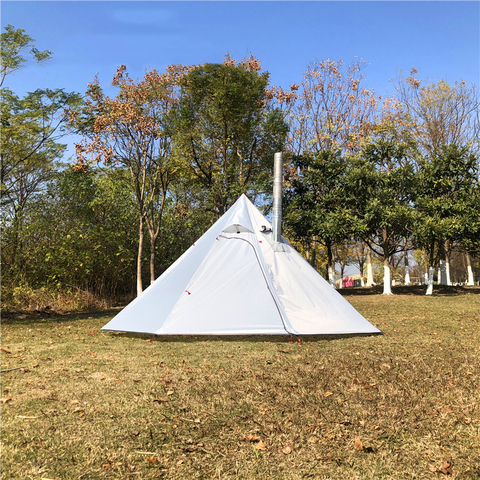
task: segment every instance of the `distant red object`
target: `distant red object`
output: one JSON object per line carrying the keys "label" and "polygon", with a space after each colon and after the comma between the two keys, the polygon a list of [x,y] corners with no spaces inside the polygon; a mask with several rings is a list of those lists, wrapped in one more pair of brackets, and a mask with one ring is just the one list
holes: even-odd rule
{"label": "distant red object", "polygon": [[352,287],[354,287],[354,279],[347,276],[347,277],[344,278],[342,284],[343,288]]}

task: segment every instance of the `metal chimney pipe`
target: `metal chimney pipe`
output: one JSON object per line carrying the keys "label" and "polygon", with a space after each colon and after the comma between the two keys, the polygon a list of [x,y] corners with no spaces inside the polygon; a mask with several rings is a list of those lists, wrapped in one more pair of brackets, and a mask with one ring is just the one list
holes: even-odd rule
{"label": "metal chimney pipe", "polygon": [[283,152],[277,152],[274,156],[274,170],[273,193],[273,220],[272,222],[273,238],[275,242],[281,242],[282,213],[283,179]]}

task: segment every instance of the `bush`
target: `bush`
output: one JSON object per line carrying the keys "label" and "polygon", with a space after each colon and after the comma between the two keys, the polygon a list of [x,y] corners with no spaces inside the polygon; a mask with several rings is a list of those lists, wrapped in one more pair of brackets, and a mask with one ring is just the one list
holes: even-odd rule
{"label": "bush", "polygon": [[77,288],[73,288],[63,291],[45,287],[34,289],[27,285],[21,285],[8,290],[2,297],[2,313],[23,312],[23,313],[46,312],[64,313],[72,311],[88,311],[105,309],[110,306],[110,302],[102,298],[97,297],[91,292]]}

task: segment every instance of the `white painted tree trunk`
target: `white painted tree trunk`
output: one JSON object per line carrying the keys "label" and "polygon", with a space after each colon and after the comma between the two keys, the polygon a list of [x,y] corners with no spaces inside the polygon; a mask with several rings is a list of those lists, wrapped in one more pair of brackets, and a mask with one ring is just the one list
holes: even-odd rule
{"label": "white painted tree trunk", "polygon": [[467,285],[469,286],[473,286],[474,284],[474,278],[470,255],[467,253],[466,253],[467,273]]}
{"label": "white painted tree trunk", "polygon": [[335,287],[335,272],[333,267],[331,266],[329,267],[328,268],[328,279],[330,284],[334,289]]}
{"label": "white painted tree trunk", "polygon": [[409,263],[407,245],[407,241],[405,237],[404,239],[405,256],[404,259],[405,273],[404,284],[408,286],[409,285],[411,284],[410,278],[409,267]]}
{"label": "white painted tree trunk", "polygon": [[427,281],[427,288],[426,295],[430,295],[433,293],[433,289],[434,275],[435,269],[432,267],[430,267]]}
{"label": "white painted tree trunk", "polygon": [[441,285],[447,285],[447,277],[446,264],[446,260],[441,258],[440,263],[439,270],[438,275],[439,273],[438,279],[438,283]]}
{"label": "white painted tree trunk", "polygon": [[365,285],[364,278],[362,274],[360,281],[361,279],[361,287],[364,287]]}
{"label": "white painted tree trunk", "polygon": [[408,252],[406,252],[405,255],[405,277],[404,282],[407,286],[411,284],[410,278],[409,267],[408,256]]}
{"label": "white painted tree trunk", "polygon": [[373,270],[372,265],[371,252],[369,248],[368,247],[366,260],[367,274],[367,281],[366,286],[369,287],[373,286],[374,282],[373,281]]}
{"label": "white painted tree trunk", "polygon": [[391,284],[391,271],[390,266],[388,262],[388,259],[384,259],[384,285],[383,294],[386,295],[392,295]]}
{"label": "white painted tree trunk", "polygon": [[446,271],[446,283],[449,287],[450,286],[452,285],[450,275],[450,264],[448,256],[446,258],[446,265],[445,263]]}

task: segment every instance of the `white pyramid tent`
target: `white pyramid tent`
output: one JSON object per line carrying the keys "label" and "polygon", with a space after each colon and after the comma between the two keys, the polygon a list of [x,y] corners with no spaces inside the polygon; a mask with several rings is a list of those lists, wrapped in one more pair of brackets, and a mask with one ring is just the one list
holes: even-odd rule
{"label": "white pyramid tent", "polygon": [[271,229],[269,222],[243,194],[232,207],[193,245],[150,286],[106,325],[101,329],[162,335],[175,334],[217,335],[270,334],[293,334],[297,335],[324,334],[375,333],[381,332],[362,316],[305,261],[286,240],[279,243],[273,241],[271,232],[262,232],[262,226]]}

